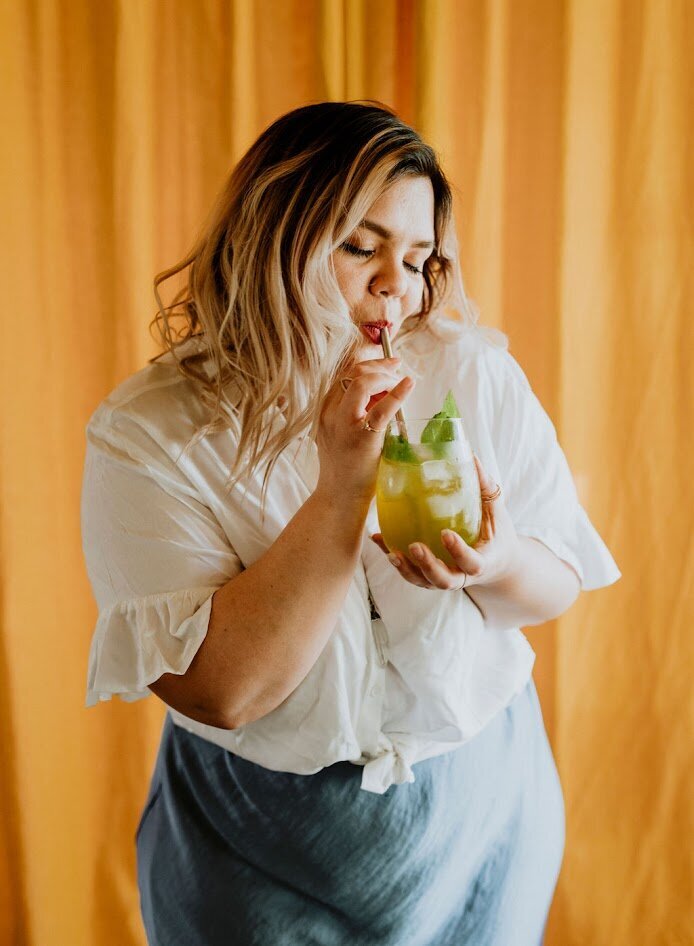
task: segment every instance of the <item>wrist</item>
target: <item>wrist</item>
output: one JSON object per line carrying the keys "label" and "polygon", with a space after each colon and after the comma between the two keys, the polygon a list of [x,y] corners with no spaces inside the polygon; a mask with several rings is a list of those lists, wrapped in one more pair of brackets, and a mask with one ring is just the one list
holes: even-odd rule
{"label": "wrist", "polygon": [[320,514],[339,521],[344,525],[355,524],[363,528],[371,504],[372,496],[358,493],[352,493],[338,486],[332,486],[319,481],[310,498]]}
{"label": "wrist", "polygon": [[349,502],[344,497],[318,487],[307,500],[306,506],[311,508],[309,513],[314,534],[328,540],[331,549],[340,554],[344,554],[354,558],[355,564],[362,547],[366,519],[368,512],[368,503],[362,503],[357,501]]}
{"label": "wrist", "polygon": [[339,509],[342,514],[362,516],[366,517],[372,500],[375,494],[375,489],[361,488],[356,487],[351,488],[342,481],[320,477],[313,494],[321,504],[325,504],[333,509]]}

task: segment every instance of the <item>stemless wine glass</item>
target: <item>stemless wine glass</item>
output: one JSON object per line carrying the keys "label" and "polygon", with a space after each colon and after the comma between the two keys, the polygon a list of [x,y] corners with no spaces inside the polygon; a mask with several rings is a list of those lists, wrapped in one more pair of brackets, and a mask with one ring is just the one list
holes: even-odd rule
{"label": "stemless wine glass", "polygon": [[459,534],[468,545],[473,546],[479,537],[482,514],[480,484],[472,452],[460,418],[411,419],[407,417],[407,437],[400,433],[401,426],[395,420],[390,422],[386,431],[379,465],[376,491],[377,511],[381,533],[385,544],[390,551],[399,551],[410,559],[409,543],[424,542],[446,565],[455,566],[441,539],[441,529],[449,529]]}

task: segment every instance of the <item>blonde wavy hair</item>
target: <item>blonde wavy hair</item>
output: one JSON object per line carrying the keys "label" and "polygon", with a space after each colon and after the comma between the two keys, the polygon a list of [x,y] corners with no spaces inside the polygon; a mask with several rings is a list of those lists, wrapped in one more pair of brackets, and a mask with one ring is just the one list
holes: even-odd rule
{"label": "blonde wavy hair", "polygon": [[[363,340],[339,288],[330,257],[365,218],[371,205],[396,179],[408,175],[429,177],[433,186],[435,248],[423,267],[422,309],[406,320],[395,341],[399,351],[413,334],[434,329],[446,309],[457,309],[459,322],[475,325],[478,314],[462,288],[450,188],[433,149],[382,102],[362,101],[312,103],[281,116],[263,132],[230,173],[193,248],[181,262],[155,275],[154,290],[158,311],[150,325],[158,328],[163,350],[150,363],[171,352],[179,370],[194,386],[211,416],[186,445],[185,451],[202,437],[232,427],[238,435],[238,449],[225,488],[230,489],[243,477],[264,466],[263,504],[271,471],[283,450],[308,428],[314,437],[321,417],[317,407]],[[162,283],[189,267],[187,286],[165,307],[158,290]],[[179,357],[179,348],[197,338],[196,349]],[[175,332],[171,318],[183,317],[184,329]],[[279,399],[283,401],[284,423],[276,424]]]}

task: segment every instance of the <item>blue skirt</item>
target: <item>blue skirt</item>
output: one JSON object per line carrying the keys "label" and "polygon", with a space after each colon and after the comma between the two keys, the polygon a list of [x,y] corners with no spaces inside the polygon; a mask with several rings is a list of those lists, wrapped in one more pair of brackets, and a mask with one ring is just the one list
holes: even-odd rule
{"label": "blue skirt", "polygon": [[532,678],[525,689],[470,742],[448,753],[414,764],[415,782],[390,787],[382,796],[360,790],[361,767],[340,761],[311,776],[275,772],[249,762],[177,726],[167,716],[151,787],[136,836],[138,877],[142,915],[150,946],[468,946],[540,946],[562,859],[565,827],[563,797]]}

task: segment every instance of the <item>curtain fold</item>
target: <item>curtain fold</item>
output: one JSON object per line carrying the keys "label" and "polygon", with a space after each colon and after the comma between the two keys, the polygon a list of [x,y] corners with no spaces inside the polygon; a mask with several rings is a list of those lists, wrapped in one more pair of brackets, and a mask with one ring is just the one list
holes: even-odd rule
{"label": "curtain fold", "polygon": [[692,469],[687,423],[693,414],[687,357],[694,348],[692,334],[691,50],[694,46],[691,6],[683,0],[380,0],[103,0],[12,0],[0,6],[0,69],[6,130],[0,154],[4,323],[0,376],[3,415],[0,466],[0,942],[33,946],[144,946],[135,878],[134,836],[157,748],[164,707],[156,699],[84,709],[87,652],[96,615],[81,553],[79,512],[85,424],[102,398],[158,350],[147,329],[155,311],[151,279],[189,250],[227,173],[265,126],[290,108],[325,99],[375,98],[390,104],[438,150],[453,186],[464,280],[486,323],[501,327],[558,430],[583,503],[624,573],[617,586],[584,595],[562,619],[527,633],[538,654],[535,676],[567,803],[567,849],[545,946],[686,944],[694,939],[688,902],[693,868],[685,841],[693,828],[685,775],[691,762],[692,701],[685,671],[691,657],[686,604],[692,593],[691,517],[684,501]]}

